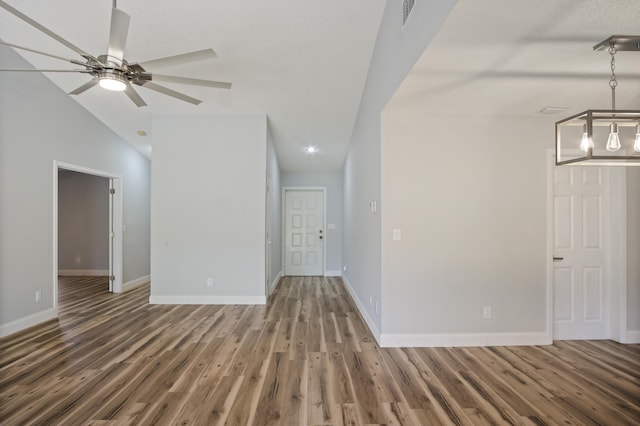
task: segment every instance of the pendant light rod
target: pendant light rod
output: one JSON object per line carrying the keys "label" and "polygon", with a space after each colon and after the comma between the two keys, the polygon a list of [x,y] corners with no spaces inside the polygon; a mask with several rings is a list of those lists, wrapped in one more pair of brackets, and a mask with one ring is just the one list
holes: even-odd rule
{"label": "pendant light rod", "polygon": [[617,86],[617,80],[615,72],[615,55],[617,51],[615,44],[615,40],[610,42],[610,46],[608,50],[611,57],[611,76],[609,82],[609,86],[611,87],[612,95],[612,110],[615,111],[615,90]]}

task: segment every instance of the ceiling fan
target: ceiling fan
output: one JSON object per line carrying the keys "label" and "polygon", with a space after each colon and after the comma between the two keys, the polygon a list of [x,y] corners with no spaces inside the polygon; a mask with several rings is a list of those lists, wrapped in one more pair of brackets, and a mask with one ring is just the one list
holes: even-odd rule
{"label": "ceiling fan", "polygon": [[216,58],[216,54],[212,49],[208,49],[161,58],[140,63],[128,62],[124,59],[124,54],[130,19],[129,15],[117,8],[116,0],[113,0],[109,39],[107,53],[96,57],[86,52],[11,6],[4,1],[0,0],[0,7],[69,48],[81,56],[82,60],[70,59],[22,46],[17,45],[0,40],[0,44],[65,61],[84,68],[70,70],[58,69],[0,69],[0,71],[78,72],[88,74],[94,78],[76,89],[69,94],[78,95],[97,85],[109,90],[122,91],[139,107],[146,106],[145,102],[134,89],[133,85],[141,86],[195,105],[199,105],[202,101],[157,84],[155,82],[177,83],[224,89],[231,89],[231,83],[164,75],[148,72],[147,69],[153,69]]}

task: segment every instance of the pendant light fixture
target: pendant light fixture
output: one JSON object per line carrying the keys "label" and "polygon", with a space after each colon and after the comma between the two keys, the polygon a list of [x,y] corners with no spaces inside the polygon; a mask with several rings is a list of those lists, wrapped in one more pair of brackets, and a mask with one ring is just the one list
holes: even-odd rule
{"label": "pendant light fixture", "polygon": [[640,52],[640,36],[612,36],[592,48],[596,50],[607,50],[611,59],[611,74],[608,85],[611,89],[611,110],[601,110],[591,109],[560,121],[556,123],[556,165],[574,164],[579,165],[634,166],[640,166],[640,110],[616,110],[616,90],[618,83],[615,71],[615,54],[620,51]]}

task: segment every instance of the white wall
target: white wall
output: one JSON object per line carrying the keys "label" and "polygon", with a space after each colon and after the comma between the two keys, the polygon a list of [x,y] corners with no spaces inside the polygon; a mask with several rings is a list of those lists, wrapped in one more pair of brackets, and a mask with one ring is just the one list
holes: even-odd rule
{"label": "white wall", "polygon": [[[153,120],[152,204],[151,279],[151,303],[265,303],[265,206],[267,134],[266,115],[249,115],[157,116]],[[213,286],[206,286],[208,277],[213,279]]]}
{"label": "white wall", "polygon": [[[405,30],[401,28],[402,4],[398,1],[387,2],[374,49],[343,172],[344,198],[343,262],[347,267],[345,274],[347,285],[351,288],[355,300],[374,333],[378,335],[382,325],[380,313],[384,308],[381,298],[381,250],[380,217],[378,213],[369,213],[369,203],[373,200],[378,201],[378,212],[385,208],[380,202],[380,114],[386,104],[433,37],[455,4],[455,0],[433,2],[417,1]],[[368,304],[370,295],[380,304],[376,314],[375,304]]]}
{"label": "white wall", "polygon": [[335,225],[335,229],[325,229],[326,259],[326,274],[338,276],[342,275],[342,214],[343,190],[342,175],[338,172],[317,173],[285,172],[282,175],[282,187],[288,187],[303,186],[310,187],[322,187],[326,188],[326,216],[325,220],[327,225],[331,224]]}
{"label": "white wall", "polygon": [[[57,316],[53,299],[56,280],[54,276],[53,233],[54,160],[104,171],[121,176],[124,188],[124,221],[128,230],[123,236],[124,266],[124,283],[149,275],[149,161],[39,73],[0,73],[0,334],[4,335]],[[8,47],[0,46],[0,63],[9,68],[23,68],[31,66]],[[34,295],[37,290],[42,291],[42,300],[36,304]]]}
{"label": "white wall", "polygon": [[269,196],[270,198],[270,219],[271,243],[270,248],[271,254],[271,276],[267,277],[270,288],[275,288],[278,279],[282,273],[282,218],[281,175],[278,160],[269,126],[267,129],[267,175],[270,180]]}
{"label": "white wall", "polygon": [[[382,130],[382,224],[383,342],[406,345],[437,344],[444,345],[462,342],[460,335],[480,334],[483,343],[501,343],[490,339],[494,333],[507,333],[504,339],[514,338],[513,343],[544,343],[546,322],[546,255],[547,149],[552,146],[547,118],[521,117],[434,117],[416,113],[384,113]],[[492,320],[483,320],[483,306],[492,306]],[[393,241],[393,229],[401,229],[402,241]],[[464,128],[473,129],[472,135],[461,128],[461,121]],[[473,344],[473,339],[466,339],[466,344]]]}
{"label": "white wall", "polygon": [[107,275],[109,266],[109,179],[102,177],[64,170],[58,173],[58,263],[59,275],[78,272],[87,275]]}
{"label": "white wall", "polygon": [[629,167],[627,170],[627,329],[630,336],[630,340],[636,343],[640,343],[640,167]]}

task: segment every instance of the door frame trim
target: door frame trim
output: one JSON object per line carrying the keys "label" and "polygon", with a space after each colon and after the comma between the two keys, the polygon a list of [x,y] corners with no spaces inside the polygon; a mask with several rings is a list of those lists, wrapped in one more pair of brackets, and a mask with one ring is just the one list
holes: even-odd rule
{"label": "door frame trim", "polygon": [[116,174],[79,165],[53,160],[53,266],[52,270],[53,298],[54,308],[57,317],[58,305],[58,174],[59,170],[68,170],[105,178],[112,179],[114,187],[116,191],[113,197],[113,229],[115,233],[113,244],[113,271],[115,278],[113,285],[113,293],[119,293],[123,291],[123,248],[122,227],[123,205],[123,189],[122,180],[120,176]]}
{"label": "door frame trim", "polygon": [[[620,343],[628,343],[627,328],[627,259],[626,236],[627,226],[626,203],[626,173],[612,166],[609,170],[609,220],[608,251],[607,255],[608,271],[606,279],[610,282],[609,291],[609,338]],[[546,325],[546,332],[551,343],[554,337],[554,320],[553,255],[553,210],[555,153],[554,149],[547,149],[547,214],[546,275],[547,279],[546,288],[546,302],[547,306]],[[620,217],[619,226],[612,226],[614,217]]]}
{"label": "door frame trim", "polygon": [[326,203],[326,187],[312,186],[283,186],[282,189],[282,230],[281,241],[283,241],[282,248],[282,262],[281,269],[284,277],[285,276],[286,248],[287,243],[286,238],[286,191],[322,191],[323,203],[323,224],[322,224],[324,232],[323,257],[323,264],[322,266],[323,276],[326,276],[326,253],[327,241],[326,212],[327,208]]}

